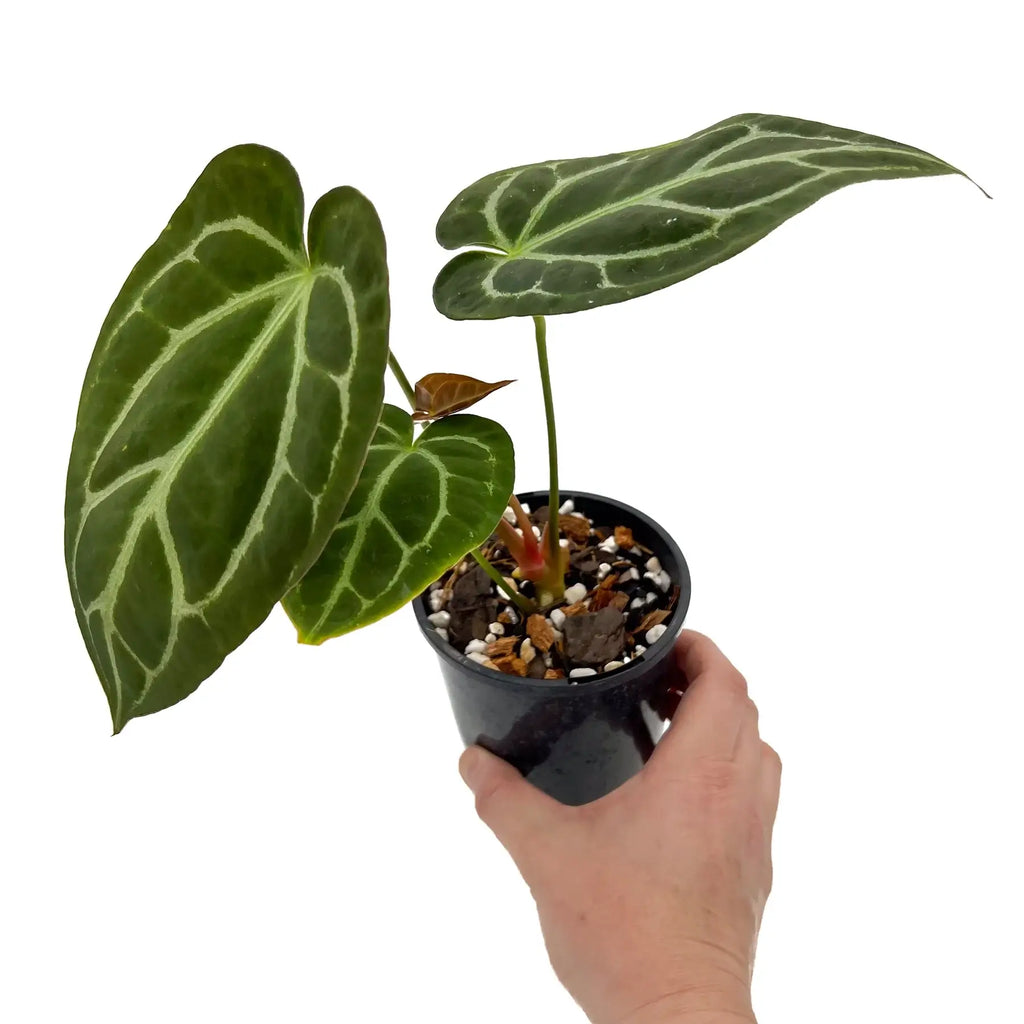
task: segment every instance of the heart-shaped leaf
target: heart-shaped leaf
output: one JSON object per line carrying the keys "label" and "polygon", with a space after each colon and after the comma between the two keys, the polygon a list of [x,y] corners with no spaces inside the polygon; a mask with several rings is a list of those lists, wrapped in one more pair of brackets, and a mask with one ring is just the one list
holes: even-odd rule
{"label": "heart-shaped leaf", "polygon": [[283,155],[249,144],[223,152],[207,166],[161,235],[134,268],[105,320],[85,379],[68,473],[65,546],[71,591],[83,636],[109,701],[115,732],[131,718],[166,708],[191,693],[264,618],[319,554],[352,491],[380,414],[387,353],[388,301],[384,237],[372,205],[354,189],[338,188],[318,200],[308,221],[309,255],[303,241],[303,197],[297,176]]}
{"label": "heart-shaped leaf", "polygon": [[689,277],[737,254],[822,197],[846,185],[867,180],[963,173],[929,153],[888,140],[810,121],[764,114],[744,114],[725,120],[682,141],[648,149],[588,159],[559,160],[508,169],[484,177],[460,193],[441,216],[437,226],[437,240],[448,249],[481,245],[501,252],[470,251],[457,256],[443,268],[433,288],[436,308],[451,319],[480,319],[575,312],[644,295]]}
{"label": "heart-shaped leaf", "polygon": [[414,442],[411,415],[400,409],[386,404],[360,478],[338,525],[317,562],[282,602],[304,643],[317,644],[380,619],[401,607],[465,554],[488,538],[506,507],[514,483],[514,453],[511,439],[498,423],[473,415],[456,415],[430,424]]}
{"label": "heart-shaped leaf", "polygon": [[514,382],[510,380],[488,383],[469,376],[449,373],[431,373],[416,382],[414,391],[416,408],[412,416],[413,421],[434,420],[461,411],[472,406],[493,392]]}

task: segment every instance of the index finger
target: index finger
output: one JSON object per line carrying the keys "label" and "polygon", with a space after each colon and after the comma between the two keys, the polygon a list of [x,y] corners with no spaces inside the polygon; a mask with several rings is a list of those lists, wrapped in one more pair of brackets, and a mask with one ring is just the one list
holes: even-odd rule
{"label": "index finger", "polygon": [[684,689],[694,684],[699,677],[707,675],[719,675],[744,695],[747,695],[746,681],[736,668],[709,637],[694,630],[685,629],[680,634],[675,646],[674,654],[677,666],[685,681]]}
{"label": "index finger", "polygon": [[[707,636],[687,629],[680,636],[674,653],[683,678],[680,686],[687,692],[673,715],[673,724],[657,746],[652,760],[665,760],[674,751],[687,757],[703,757],[731,761],[737,754],[743,739],[757,736],[756,710],[748,697],[746,681],[730,661]],[[659,758],[658,750],[665,747]]]}
{"label": "index finger", "polygon": [[690,629],[682,630],[674,645],[670,680],[665,688],[652,696],[651,701],[653,708],[663,720],[669,721],[675,719],[682,697],[690,685],[702,674],[713,671],[716,666],[721,667],[728,661],[716,645],[705,635]]}

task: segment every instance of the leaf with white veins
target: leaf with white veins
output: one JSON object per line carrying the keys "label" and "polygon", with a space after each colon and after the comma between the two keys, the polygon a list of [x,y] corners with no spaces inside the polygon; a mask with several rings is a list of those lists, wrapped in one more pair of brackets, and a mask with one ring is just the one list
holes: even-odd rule
{"label": "leaf with white veins", "polygon": [[70,587],[83,636],[108,698],[116,733],[132,718],[168,707],[191,693],[263,619],[320,553],[355,484],[381,411],[387,354],[388,296],[384,238],[373,205],[353,188],[334,189],[317,202],[308,221],[309,254],[303,239],[303,197],[297,176],[283,155],[248,144],[222,152],[207,166],[161,235],[135,266],[104,322],[85,378],[67,480],[65,546]]}
{"label": "leaf with white veins", "polygon": [[315,644],[379,620],[405,604],[469,551],[487,539],[504,511],[514,484],[514,450],[507,432],[496,422],[473,415],[454,415],[431,424],[414,441],[412,417],[403,410],[386,404],[360,477],[338,525],[317,562],[282,602],[298,631],[300,642]]}
{"label": "leaf with white veins", "polygon": [[885,139],[810,121],[764,114],[744,114],[722,121],[686,139],[657,147],[601,157],[551,161],[508,169],[484,177],[459,194],[440,217],[436,238],[446,249],[481,245],[495,251],[464,252],[445,265],[434,284],[434,300],[439,311],[453,319],[487,319],[575,312],[640,296],[674,284],[736,255],[822,197],[848,184],[880,179],[963,173],[924,151]]}

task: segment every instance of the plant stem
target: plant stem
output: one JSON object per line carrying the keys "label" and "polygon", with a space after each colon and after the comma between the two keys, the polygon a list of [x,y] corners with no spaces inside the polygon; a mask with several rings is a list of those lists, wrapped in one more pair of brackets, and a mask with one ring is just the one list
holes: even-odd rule
{"label": "plant stem", "polygon": [[543,392],[547,430],[549,461],[549,518],[548,537],[550,552],[550,565],[559,566],[560,547],[559,542],[559,503],[557,444],[555,420],[546,343],[546,323],[543,316],[534,316],[537,353]]}
{"label": "plant stem", "polygon": [[412,408],[416,409],[416,402],[413,388],[398,362],[392,351],[389,348],[388,363],[389,367],[397,380],[407,400]]}
{"label": "plant stem", "polygon": [[479,548],[470,551],[473,557],[485,572],[494,582],[524,614],[531,615],[536,609],[532,602],[508,583],[498,570],[483,556]]}

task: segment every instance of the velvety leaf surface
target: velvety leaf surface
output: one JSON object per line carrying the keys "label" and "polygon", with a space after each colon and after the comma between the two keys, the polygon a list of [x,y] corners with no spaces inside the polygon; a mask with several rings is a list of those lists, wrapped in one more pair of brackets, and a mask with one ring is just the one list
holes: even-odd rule
{"label": "velvety leaf surface", "polygon": [[303,197],[296,173],[281,154],[250,144],[228,150],[210,162],[157,240],[132,271],[105,320],[84,383],[67,479],[65,549],[71,591],[83,636],[108,698],[116,732],[133,717],[162,709],[190,694],[255,627],[317,557],[352,491],[379,417],[387,355],[388,300],[384,237],[373,206],[355,189],[339,188],[320,198],[309,217],[309,254],[303,240]]}
{"label": "velvety leaf surface", "polygon": [[575,312],[636,297],[669,286],[737,254],[822,197],[846,185],[876,179],[963,173],[928,153],[897,142],[815,122],[765,114],[745,114],[727,119],[686,139],[658,147],[594,158],[559,160],[508,169],[484,177],[457,195],[437,224],[437,240],[448,249],[482,245],[500,252],[471,251],[458,255],[443,268],[434,286],[435,305],[452,319],[480,319]]}
{"label": "velvety leaf surface", "polygon": [[416,382],[414,389],[416,408],[412,416],[413,421],[431,420],[443,417],[470,407],[495,391],[514,382],[510,380],[488,383],[469,376],[449,373],[431,373]]}
{"label": "velvety leaf surface", "polygon": [[488,538],[506,507],[514,482],[514,453],[511,439],[498,423],[472,415],[455,415],[431,424],[414,441],[412,417],[403,410],[386,404],[360,478],[338,525],[317,562],[284,599],[283,606],[296,626],[301,642],[317,644],[380,619],[401,607],[465,554]]}

